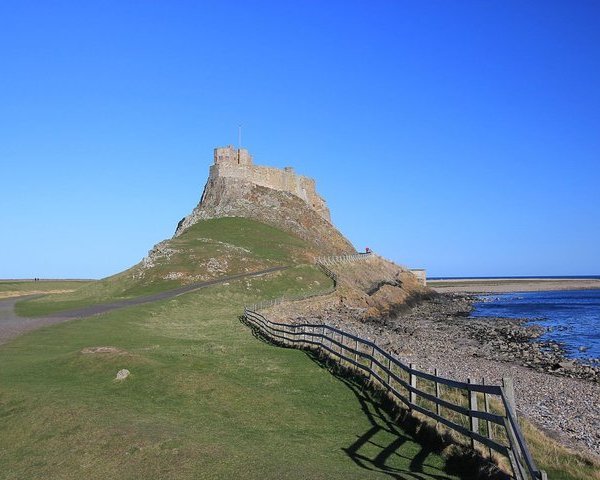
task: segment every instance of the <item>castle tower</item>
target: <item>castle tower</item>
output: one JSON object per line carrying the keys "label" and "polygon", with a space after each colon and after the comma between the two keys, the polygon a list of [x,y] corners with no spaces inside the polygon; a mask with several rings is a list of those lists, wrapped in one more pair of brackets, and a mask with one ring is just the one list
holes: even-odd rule
{"label": "castle tower", "polygon": [[217,165],[223,164],[234,165],[252,165],[252,157],[249,153],[248,150],[243,148],[237,149],[232,145],[229,145],[225,147],[219,147],[214,149],[214,164]]}
{"label": "castle tower", "polygon": [[238,164],[241,165],[251,165],[253,164],[252,157],[247,149],[241,148],[240,147],[237,151],[238,155]]}

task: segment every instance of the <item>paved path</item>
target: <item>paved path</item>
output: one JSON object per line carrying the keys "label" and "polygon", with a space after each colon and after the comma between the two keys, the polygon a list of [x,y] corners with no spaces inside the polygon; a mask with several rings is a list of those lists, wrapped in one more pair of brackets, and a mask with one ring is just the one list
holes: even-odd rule
{"label": "paved path", "polygon": [[34,295],[23,296],[0,300],[0,344],[6,343],[13,338],[28,331],[77,318],[82,318],[104,313],[114,310],[172,298],[196,290],[210,286],[224,283],[246,277],[258,276],[283,270],[290,267],[273,267],[260,271],[226,276],[213,280],[191,284],[174,289],[150,295],[90,306],[56,313],[41,317],[29,318],[20,317],[15,314],[14,307],[17,302],[26,298],[38,296]]}

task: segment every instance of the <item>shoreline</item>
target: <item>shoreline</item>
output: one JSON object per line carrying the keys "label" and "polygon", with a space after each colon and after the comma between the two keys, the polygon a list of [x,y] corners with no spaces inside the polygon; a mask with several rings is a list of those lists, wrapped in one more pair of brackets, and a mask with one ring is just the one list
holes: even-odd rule
{"label": "shoreline", "polygon": [[265,312],[271,320],[293,323],[324,323],[374,341],[406,363],[411,363],[421,370],[436,370],[445,377],[465,381],[469,378],[485,378],[486,382],[499,383],[503,377],[512,377],[515,384],[518,411],[565,446],[600,459],[600,433],[595,426],[600,424],[600,367],[583,365],[566,358],[559,343],[538,340],[543,331],[540,327],[526,325],[523,320],[494,317],[469,318],[476,293],[441,293],[410,308],[405,308],[392,317],[363,319],[358,309],[342,305],[337,301],[313,310],[309,302],[294,302],[280,305]]}
{"label": "shoreline", "polygon": [[600,289],[600,279],[584,278],[520,278],[516,279],[498,278],[473,278],[471,279],[454,279],[432,280],[427,280],[427,286],[435,291],[439,293],[476,293],[480,294],[497,293],[507,293],[568,290],[591,290]]}

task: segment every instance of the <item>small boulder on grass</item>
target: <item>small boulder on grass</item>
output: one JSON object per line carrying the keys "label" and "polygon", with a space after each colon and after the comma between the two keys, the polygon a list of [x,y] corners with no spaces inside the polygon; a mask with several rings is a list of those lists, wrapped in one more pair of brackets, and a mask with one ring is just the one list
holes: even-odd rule
{"label": "small boulder on grass", "polygon": [[125,380],[130,374],[129,370],[125,369],[122,369],[117,372],[117,374],[115,380],[120,381]]}

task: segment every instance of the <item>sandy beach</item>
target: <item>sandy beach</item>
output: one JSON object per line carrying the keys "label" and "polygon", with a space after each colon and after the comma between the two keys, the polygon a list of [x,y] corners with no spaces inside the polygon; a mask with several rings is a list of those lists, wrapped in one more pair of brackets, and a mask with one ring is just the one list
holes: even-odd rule
{"label": "sandy beach", "polygon": [[591,279],[579,278],[575,279],[553,278],[520,278],[516,279],[498,278],[474,278],[470,279],[454,279],[428,280],[427,285],[431,288],[440,293],[502,293],[536,291],[577,290],[600,289],[600,279]]}

